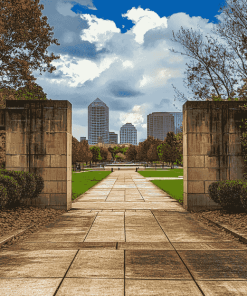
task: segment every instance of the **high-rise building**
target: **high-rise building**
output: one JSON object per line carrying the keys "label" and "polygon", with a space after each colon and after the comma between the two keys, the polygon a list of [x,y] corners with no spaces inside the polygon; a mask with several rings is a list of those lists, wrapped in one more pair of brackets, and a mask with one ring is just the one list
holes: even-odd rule
{"label": "high-rise building", "polygon": [[98,143],[99,139],[104,143],[108,144],[109,142],[109,109],[107,105],[101,100],[97,97],[88,107],[88,139],[89,145],[93,145]]}
{"label": "high-rise building", "polygon": [[113,143],[118,144],[118,134],[117,134],[113,132],[109,132],[109,144]]}
{"label": "high-rise building", "polygon": [[120,144],[129,143],[133,145],[137,145],[137,131],[135,127],[130,123],[127,123],[121,127],[120,130]]}
{"label": "high-rise building", "polygon": [[168,113],[169,112],[154,112],[151,114],[147,115],[147,137],[150,136],[154,137],[155,139],[159,139],[163,141],[166,137],[168,132],[174,131],[174,117],[173,115]]}
{"label": "high-rise building", "polygon": [[81,141],[86,140],[86,137],[80,137],[80,142],[83,142]]}
{"label": "high-rise building", "polygon": [[183,129],[181,128],[183,120],[183,112],[168,112],[168,113],[173,115],[174,117],[174,128],[175,128],[174,132],[175,134],[179,133],[183,131]]}

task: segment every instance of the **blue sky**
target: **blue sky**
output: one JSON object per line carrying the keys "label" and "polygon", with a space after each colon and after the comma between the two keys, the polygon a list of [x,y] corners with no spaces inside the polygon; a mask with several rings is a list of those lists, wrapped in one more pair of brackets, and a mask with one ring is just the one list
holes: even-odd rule
{"label": "blue sky", "polygon": [[61,58],[51,63],[58,69],[52,73],[33,71],[37,84],[41,85],[50,100],[68,100],[72,105],[72,135],[79,140],[82,135],[88,137],[88,105],[98,97],[109,106],[109,124],[110,130],[118,134],[121,126],[130,121],[137,129],[137,142],[147,137],[147,115],[153,112],[181,112],[184,101],[175,100],[176,93],[173,88],[172,84],[189,99],[194,95],[187,87],[186,63],[191,66],[193,59],[178,53],[173,53],[169,49],[185,53],[185,49],[181,44],[170,40],[173,36],[172,31],[176,34],[181,28],[192,29],[205,35],[216,36],[212,31],[214,25],[220,22],[221,14],[220,7],[226,6],[227,2],[214,0],[202,1],[156,1],[124,1],[80,0],[76,1],[58,0],[40,0],[40,4],[44,4],[43,16],[47,16],[49,25],[54,27],[54,38],[58,39],[60,46],[52,45],[47,48],[50,56],[52,52],[56,55],[60,54]]}

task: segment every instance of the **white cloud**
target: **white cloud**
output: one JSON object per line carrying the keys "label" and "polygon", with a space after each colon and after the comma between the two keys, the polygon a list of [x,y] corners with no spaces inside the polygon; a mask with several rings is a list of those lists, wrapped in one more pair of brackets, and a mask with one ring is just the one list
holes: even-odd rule
{"label": "white cloud", "polygon": [[131,112],[127,113],[124,113],[120,112],[120,121],[122,125],[126,123],[131,123],[136,127],[141,126],[145,119],[145,115],[147,107],[146,103],[142,105],[134,105]]}
{"label": "white cloud", "polygon": [[88,42],[96,43],[97,49],[98,50],[102,49],[104,45],[107,40],[111,39],[115,32],[116,33],[121,33],[121,30],[117,28],[114,22],[110,20],[106,20],[97,18],[95,15],[84,14],[80,16],[81,18],[87,20],[89,25],[89,28],[84,30],[80,37],[81,37],[81,40],[90,41]]}
{"label": "white cloud", "polygon": [[[184,86],[187,81],[186,64],[191,65],[192,58],[179,54],[187,52],[181,44],[170,40],[173,30],[176,36],[182,25],[185,30],[192,28],[194,32],[200,30],[203,36],[208,35],[215,36],[212,32],[213,24],[200,17],[192,17],[184,13],[175,13],[168,18],[162,17],[152,11],[138,7],[131,9],[121,16],[133,21],[134,26],[123,35],[114,21],[101,19],[89,14],[80,15],[81,20],[87,20],[89,28],[82,29],[79,36],[76,32],[78,22],[74,27],[74,33],[72,26],[61,30],[61,47],[68,44],[72,47],[74,42],[86,41],[95,44],[97,50],[105,49],[105,52],[87,57],[73,56],[73,53],[66,54],[60,53],[61,58],[51,63],[61,72],[61,76],[43,76],[36,75],[37,83],[41,85],[50,98],[49,93],[54,94],[55,98],[69,100],[73,105],[73,135],[79,140],[79,136],[86,136],[87,128],[83,130],[87,123],[87,109],[89,104],[98,97],[104,101],[109,107],[110,115],[109,121],[110,125],[110,130],[119,133],[120,127],[125,123],[130,122],[137,127],[138,140],[147,136],[146,124],[147,114],[158,111],[182,111],[182,105],[186,102],[177,100],[173,102],[175,93],[172,84],[189,99],[192,99],[191,90]],[[70,2],[60,1],[56,7],[60,14],[68,16],[78,16],[70,10]],[[93,10],[92,0],[79,0],[75,1]],[[169,50],[173,48],[180,53],[174,53]],[[223,39],[217,38],[217,42],[224,43]],[[204,36],[204,42],[208,42]]]}
{"label": "white cloud", "polygon": [[125,68],[129,68],[127,67],[132,68],[134,67],[134,66],[133,62],[129,60],[125,60],[127,61],[123,61],[123,67]]}
{"label": "white cloud", "polygon": [[143,10],[142,8],[138,7],[137,9],[135,8],[130,9],[132,10],[128,10],[126,14],[122,14],[122,17],[127,17],[127,19],[132,21],[135,25],[126,33],[130,34],[134,34],[136,36],[134,40],[140,44],[144,43],[144,38],[143,38],[146,32],[154,28],[161,27],[166,28],[167,26],[167,19],[166,17],[160,18],[158,14],[148,9]]}
{"label": "white cloud", "polygon": [[[85,59],[74,59],[74,61],[72,64],[71,58],[67,55],[61,55],[61,56],[60,60],[55,62],[57,69],[61,70],[64,74],[68,77],[67,82],[71,87],[76,87],[80,84],[82,84],[88,80],[92,80],[100,76],[100,74],[110,67],[110,66],[114,61],[117,58],[106,58],[101,61],[97,62],[95,62]],[[53,79],[53,82],[59,83],[63,83],[67,80],[63,79],[64,80]]]}

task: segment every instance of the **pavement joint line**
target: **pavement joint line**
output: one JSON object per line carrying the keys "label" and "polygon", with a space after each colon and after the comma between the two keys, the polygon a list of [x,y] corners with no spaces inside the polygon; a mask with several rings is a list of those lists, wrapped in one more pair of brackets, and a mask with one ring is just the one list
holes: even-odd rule
{"label": "pavement joint line", "polygon": [[[141,193],[138,187],[137,187],[135,182],[133,178],[132,179],[132,180],[137,188],[138,191],[144,201],[145,202],[146,202]],[[137,172],[139,175],[143,177],[142,175]]]}
{"label": "pavement joint line", "polygon": [[155,216],[152,210],[150,210],[157,222],[162,231],[167,238],[167,239],[171,245],[174,249],[174,250],[177,254],[180,259],[189,273],[199,290],[203,296],[205,296],[204,292],[202,290],[195,279],[187,266],[181,257],[178,252],[175,248],[172,243],[169,239],[168,237],[161,226],[158,220]]}
{"label": "pavement joint line", "polygon": [[[115,179],[113,184],[112,185],[112,189],[111,187],[110,191],[105,200],[106,203],[107,199],[109,196],[113,188],[114,184],[115,184],[117,179]],[[109,175],[105,177],[105,179],[110,175],[109,173]]]}
{"label": "pavement joint line", "polygon": [[86,239],[95,221],[98,215],[98,213],[97,213],[93,221],[93,222],[90,227],[83,241],[84,243]]}
{"label": "pavement joint line", "polygon": [[75,259],[77,255],[80,250],[81,249],[78,249],[74,257],[69,266],[62,279],[60,283],[55,291],[54,295],[52,296],[56,296],[57,292],[58,292],[60,287],[61,287],[62,283],[64,280],[69,270]]}
{"label": "pavement joint line", "polygon": [[126,295],[125,290],[126,283],[125,282],[125,277],[126,269],[125,260],[125,256],[126,250],[124,250],[124,296]]}
{"label": "pavement joint line", "polygon": [[125,215],[126,211],[124,211],[124,234],[125,240],[124,240],[126,243],[126,233],[125,220]]}

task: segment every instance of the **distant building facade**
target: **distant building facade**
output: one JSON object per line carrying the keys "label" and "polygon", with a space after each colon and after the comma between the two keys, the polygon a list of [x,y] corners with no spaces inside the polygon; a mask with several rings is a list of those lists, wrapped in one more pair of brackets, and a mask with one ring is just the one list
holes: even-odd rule
{"label": "distant building facade", "polygon": [[118,143],[118,144],[113,143],[109,144],[102,143],[98,143],[94,145],[89,145],[89,148],[94,146],[99,147],[107,148],[111,147],[112,148],[116,146],[119,147],[123,146],[128,147],[130,147],[131,144],[127,143],[121,144]]}
{"label": "distant building facade", "polygon": [[113,144],[118,144],[118,134],[117,134],[113,132],[109,132],[109,144],[115,143]]}
{"label": "distant building facade", "polygon": [[80,142],[84,141],[85,139],[86,141],[86,137],[80,137]]}
{"label": "distant building facade", "polygon": [[109,109],[107,105],[101,100],[97,97],[88,107],[88,141],[89,145],[94,145],[98,143],[99,139],[104,143],[108,144],[109,142]]}
{"label": "distant building facade", "polygon": [[128,143],[133,145],[137,145],[137,131],[135,127],[130,123],[127,123],[121,127],[120,130],[120,144],[123,144]]}
{"label": "distant building facade", "polygon": [[181,128],[183,121],[183,112],[168,112],[168,113],[173,115],[174,117],[174,132],[175,134],[179,133],[183,131],[182,126]]}
{"label": "distant building facade", "polygon": [[155,139],[159,139],[163,141],[166,137],[168,132],[173,131],[174,133],[174,117],[173,115],[166,112],[154,112],[151,114],[147,115],[147,137],[151,136],[155,138]]}

